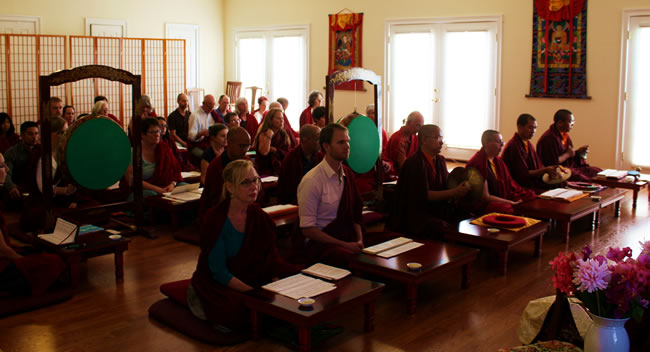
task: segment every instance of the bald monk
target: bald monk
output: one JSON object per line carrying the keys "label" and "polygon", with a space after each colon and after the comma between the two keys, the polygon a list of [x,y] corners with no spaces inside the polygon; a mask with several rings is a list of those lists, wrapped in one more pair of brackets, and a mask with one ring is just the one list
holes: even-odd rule
{"label": "bald monk", "polygon": [[425,123],[422,115],[419,111],[414,111],[407,116],[406,124],[397,131],[391,135],[386,148],[386,157],[393,164],[394,172],[398,175],[401,166],[406,160],[408,158],[417,152],[418,148],[418,144],[417,133],[420,127]]}
{"label": "bald monk", "polygon": [[563,109],[559,109],[554,116],[554,122],[544,134],[540,138],[537,144],[537,151],[542,161],[545,166],[560,165],[571,169],[572,175],[569,180],[574,181],[578,181],[589,182],[598,172],[603,171],[599,168],[590,166],[586,161],[586,157],[589,150],[589,146],[585,145],[575,150],[573,148],[573,144],[569,134],[575,123],[574,117],[571,111]]}
{"label": "bald monk", "polygon": [[542,176],[548,172],[551,176],[555,174],[557,165],[544,166],[538,154],[530,141],[536,132],[537,124],[535,117],[529,114],[521,114],[517,120],[517,130],[505,147],[502,154],[502,158],[508,169],[512,177],[520,186],[534,189],[538,193],[542,193],[544,190],[552,187],[542,181]]}
{"label": "bald monk", "polygon": [[532,189],[524,188],[517,184],[512,178],[503,160],[498,156],[503,147],[503,141],[502,136],[498,131],[492,130],[486,130],[481,137],[482,148],[468,161],[467,166],[475,168],[480,172],[485,181],[483,199],[484,203],[472,210],[476,211],[480,211],[479,206],[486,213],[495,212],[512,214],[514,210],[512,206],[526,200],[534,199],[536,195]]}
{"label": "bald monk", "polygon": [[452,189],[447,189],[448,174],[445,157],[440,154],[443,144],[443,139],[440,128],[435,125],[425,125],[420,128],[418,135],[419,141],[419,150],[405,161],[401,169],[397,185],[397,199],[391,210],[389,225],[395,231],[410,235],[430,237],[439,234],[446,229],[447,225],[443,219],[453,219],[457,217],[450,210],[449,200],[465,196],[470,189],[469,183],[465,182]]}
{"label": "bald monk", "polygon": [[251,143],[251,138],[247,131],[241,127],[236,127],[229,130],[227,136],[227,145],[224,152],[218,157],[213,159],[208,166],[205,180],[204,188],[200,200],[199,216],[203,216],[210,208],[218,203],[222,194],[223,182],[223,170],[231,161],[246,158],[246,154],[250,147]]}
{"label": "bald monk", "polygon": [[320,136],[320,128],[313,124],[306,124],[301,127],[300,132],[300,139],[301,143],[289,153],[287,155],[282,162],[278,178],[279,200],[281,204],[297,204],[297,189],[304,175],[322,161],[323,156],[320,150],[319,140]]}

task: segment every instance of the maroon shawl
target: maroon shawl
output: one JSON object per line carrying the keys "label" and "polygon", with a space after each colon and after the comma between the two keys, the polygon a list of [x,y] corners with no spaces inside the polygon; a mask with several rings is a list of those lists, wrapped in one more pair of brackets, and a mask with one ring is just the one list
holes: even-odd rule
{"label": "maroon shawl", "polygon": [[306,124],[314,124],[313,118],[312,115],[312,108],[309,106],[301,113],[299,121],[299,125],[301,128]]}
{"label": "maroon shawl", "polygon": [[[278,175],[278,196],[281,204],[297,204],[297,189],[304,175],[303,170],[303,151],[300,145],[286,155],[281,165],[280,171]],[[323,157],[322,153],[319,151],[312,156],[312,166],[318,165],[321,161]]]}
{"label": "maroon shawl", "polygon": [[524,201],[536,198],[536,195],[532,189],[524,188],[517,184],[512,178],[503,160],[498,156],[493,159],[497,175],[495,175],[489,165],[487,155],[483,147],[468,161],[467,166],[476,168],[487,182],[488,186],[489,194],[512,201],[516,201],[520,200]]}
{"label": "maroon shawl", "polygon": [[159,187],[166,187],[174,181],[179,182],[183,181],[181,174],[181,168],[180,164],[173,154],[169,146],[165,143],[158,143],[155,149],[155,159],[156,164],[153,176],[146,181]]}
{"label": "maroon shawl", "polygon": [[409,137],[404,136],[404,131],[405,127],[404,126],[391,135],[385,150],[387,159],[393,163],[393,167],[396,173],[399,173],[400,165],[403,162],[419,150],[419,142],[416,134]]}
{"label": "maroon shawl", "polygon": [[5,134],[0,134],[0,153],[4,154],[8,149],[19,142],[20,142],[20,136],[15,133],[9,136]]}
{"label": "maroon shawl", "polygon": [[[256,136],[259,126],[259,124],[255,116],[249,113],[247,115],[247,119],[245,122],[245,127],[244,127],[251,137],[252,139]],[[244,121],[242,119],[241,124],[244,124]]]}
{"label": "maroon shawl", "polygon": [[529,171],[542,169],[544,166],[532,143],[528,142],[528,153],[522,139],[516,132],[506,145],[502,153],[502,159],[509,171],[511,176],[519,186],[542,190],[549,187],[541,181],[541,176],[536,177],[530,176]]}
{"label": "maroon shawl", "polygon": [[[569,135],[566,145],[562,145],[562,135],[554,123],[549,128],[540,138],[537,144],[537,152],[545,166],[559,165],[559,157],[567,151],[569,147],[573,148],[573,144]],[[596,167],[592,167],[587,164],[586,160],[577,155],[568,159],[560,165],[570,168],[572,172],[571,181],[578,181],[589,182],[596,174],[602,170]]]}
{"label": "maroon shawl", "polygon": [[262,155],[258,152],[255,158],[255,168],[259,174],[264,176],[273,175],[278,175],[280,171],[282,162],[291,149],[291,145],[286,143],[284,136],[284,134],[289,132],[280,133],[279,131],[275,133],[271,139],[271,147],[275,147],[277,151],[273,152],[269,151],[268,155]]}
{"label": "maroon shawl", "polygon": [[344,181],[344,187],[338,209],[336,218],[323,229],[324,232],[333,237],[346,242],[353,242],[357,241],[357,235],[355,229],[354,224],[363,224],[362,212],[363,208],[363,204],[356,186],[354,174],[351,169],[344,165],[342,165],[345,174]]}
{"label": "maroon shawl", "polygon": [[[232,275],[252,287],[258,287],[271,282],[273,278],[285,276],[296,272],[301,268],[287,263],[279,256],[275,243],[275,224],[267,214],[255,203],[248,206],[244,241],[238,254],[227,262],[227,266]],[[238,292],[220,284],[215,281],[209,268],[209,255],[220,235],[227,216],[230,205],[230,199],[226,199],[217,206],[210,209],[204,218],[201,229],[200,244],[201,250],[196,269],[192,278],[192,284],[202,303],[205,312],[209,320],[216,323],[230,323],[234,321],[248,320],[248,315],[239,316],[243,309]]]}

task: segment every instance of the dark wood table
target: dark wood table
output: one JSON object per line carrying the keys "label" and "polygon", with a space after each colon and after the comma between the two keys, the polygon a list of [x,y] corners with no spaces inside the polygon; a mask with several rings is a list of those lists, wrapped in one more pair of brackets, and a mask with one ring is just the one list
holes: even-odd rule
{"label": "dark wood table", "polygon": [[374,330],[374,312],[375,301],[385,285],[376,282],[349,276],[335,282],[338,287],[334,290],[315,297],[315,302],[311,310],[302,310],[296,300],[262,289],[257,289],[250,293],[243,295],[245,304],[251,311],[251,318],[253,338],[259,338],[259,324],[258,313],[262,313],[293,324],[299,328],[299,347],[301,351],[309,351],[311,346],[311,328],[333,317],[349,311],[360,306],[364,306],[364,330],[368,332]]}
{"label": "dark wood table", "polygon": [[540,257],[542,249],[543,236],[547,231],[549,227],[549,223],[544,221],[516,232],[505,229],[500,229],[499,233],[491,233],[487,231],[487,227],[476,225],[471,223],[475,218],[464,220],[458,224],[457,231],[445,233],[445,237],[451,242],[460,242],[496,251],[499,257],[500,273],[505,276],[507,269],[508,252],[512,247],[524,242],[531,240],[535,241],[534,257]]}
{"label": "dark wood table", "polygon": [[8,226],[8,230],[11,236],[20,241],[30,244],[36,248],[60,254],[70,266],[72,283],[72,288],[77,288],[79,284],[80,272],[80,263],[84,260],[95,257],[114,253],[115,272],[116,282],[123,280],[123,254],[128,248],[130,240],[124,237],[118,240],[112,240],[108,238],[109,233],[105,231],[99,231],[78,235],[76,241],[68,246],[57,245],[41,239],[35,235],[24,233],[18,224],[13,224]]}
{"label": "dark wood table", "polygon": [[[179,222],[178,217],[179,212],[191,210],[198,210],[200,205],[200,199],[185,201],[177,201],[166,198],[160,194],[155,196],[145,197],[145,204],[151,208],[166,211],[169,213],[172,225],[178,227]],[[155,223],[153,212],[150,212],[151,224]]]}
{"label": "dark wood table", "polygon": [[[415,314],[417,299],[417,287],[420,283],[434,278],[441,273],[462,266],[461,288],[469,288],[469,264],[476,259],[479,249],[465,247],[433,241],[417,241],[425,244],[424,245],[390,258],[383,258],[378,256],[362,253],[350,263],[350,268],[356,272],[364,272],[400,282],[405,283],[407,287],[408,310],[410,314]],[[422,263],[422,269],[415,271],[408,269],[406,264],[411,262]]]}
{"label": "dark wood table", "polygon": [[[622,180],[612,179],[605,178],[600,176],[595,176],[591,181],[598,184],[613,188],[629,189],[633,190],[633,208],[636,208],[638,195],[640,190],[648,187],[648,181],[643,180],[639,180],[635,182],[622,182]],[[649,194],[649,201],[650,199],[650,192]]]}
{"label": "dark wood table", "polygon": [[558,228],[559,232],[565,236],[565,242],[569,244],[570,226],[572,222],[588,215],[593,215],[592,226],[594,229],[598,226],[600,218],[600,209],[614,203],[615,205],[615,216],[620,216],[620,200],[622,200],[626,191],[612,188],[607,188],[594,194],[602,197],[601,201],[595,201],[588,197],[582,198],[572,202],[565,202],[557,200],[551,200],[539,198],[532,200],[520,203],[514,206],[515,213],[539,219],[552,219],[557,221]]}

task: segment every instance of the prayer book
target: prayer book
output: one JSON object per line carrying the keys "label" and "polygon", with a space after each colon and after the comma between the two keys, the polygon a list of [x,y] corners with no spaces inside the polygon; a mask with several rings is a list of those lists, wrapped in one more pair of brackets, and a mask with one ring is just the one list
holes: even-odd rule
{"label": "prayer book", "polygon": [[297,205],[288,204],[284,204],[282,205],[277,205],[266,207],[261,210],[263,210],[268,214],[274,216],[278,216],[295,212],[297,213],[298,209]]}
{"label": "prayer book", "polygon": [[305,297],[314,297],[319,295],[336,289],[336,284],[325,282],[325,281],[300,274],[297,274],[268,284],[261,287],[267,290],[293,299],[297,299]]}
{"label": "prayer book", "polygon": [[186,172],[181,172],[181,175],[183,179],[188,178],[194,177],[198,177],[201,175],[200,172],[196,171],[190,171]]}
{"label": "prayer book", "polygon": [[561,188],[551,190],[547,191],[539,195],[540,198],[558,200],[570,202],[585,197],[587,194],[580,190],[576,190]]}
{"label": "prayer book", "polygon": [[623,178],[627,175],[627,171],[623,171],[612,169],[607,169],[598,173],[597,176],[604,177],[610,179],[619,179]]}
{"label": "prayer book", "polygon": [[414,240],[407,238],[403,237],[399,237],[382,243],[369,247],[363,249],[362,252],[369,254],[376,255],[381,252],[386,251],[413,241]]}
{"label": "prayer book", "polygon": [[198,187],[201,185],[197,183],[179,186],[174,188],[171,192],[163,193],[165,199],[170,199],[178,201],[186,202],[200,199],[202,190]]}
{"label": "prayer book", "polygon": [[403,245],[378,253],[377,255],[383,258],[390,258],[411,250],[419,247],[424,245],[423,243],[415,242],[410,242]]}
{"label": "prayer book", "polygon": [[328,280],[338,280],[351,274],[351,272],[347,270],[335,267],[320,263],[316,263],[308,268],[302,270],[303,273],[322,278]]}
{"label": "prayer book", "polygon": [[276,176],[266,176],[261,178],[262,183],[278,182],[278,177]]}
{"label": "prayer book", "polygon": [[39,234],[38,237],[53,244],[58,245],[74,243],[79,227],[75,224],[67,221],[61,218],[57,218],[55,228],[53,233],[45,234]]}

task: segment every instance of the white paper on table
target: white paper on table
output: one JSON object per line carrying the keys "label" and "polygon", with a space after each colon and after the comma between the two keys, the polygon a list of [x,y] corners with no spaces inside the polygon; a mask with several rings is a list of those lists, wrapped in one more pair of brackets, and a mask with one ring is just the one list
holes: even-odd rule
{"label": "white paper on table", "polygon": [[308,268],[302,270],[302,272],[308,274],[322,278],[328,280],[338,280],[351,274],[351,272],[347,270],[335,267],[320,263],[316,263]]}
{"label": "white paper on table", "polygon": [[304,297],[314,297],[326,292],[336,289],[336,285],[324,281],[300,274],[296,274],[263,286],[263,288],[272,292],[294,299],[298,299]]}
{"label": "white paper on table", "polygon": [[382,252],[378,254],[377,255],[383,258],[390,258],[394,256],[398,255],[416,248],[423,246],[423,243],[414,242],[410,242],[400,246],[396,247],[392,249]]}
{"label": "white paper on table", "polygon": [[200,172],[194,171],[190,171],[188,172],[181,172],[181,177],[185,179],[186,178],[197,177],[201,175]]}
{"label": "white paper on table", "polygon": [[364,253],[371,254],[375,255],[379,253],[405,244],[414,241],[408,238],[403,237],[399,237],[370,247],[365,248],[362,250]]}
{"label": "white paper on table", "polygon": [[277,205],[269,206],[261,209],[264,211],[268,214],[270,214],[281,211],[289,209],[298,208],[298,206],[297,205],[289,204],[284,204],[280,205]]}
{"label": "white paper on table", "polygon": [[39,238],[49,242],[57,245],[73,243],[76,237],[76,233],[78,230],[78,226],[61,218],[57,218],[55,228],[53,233],[46,234],[42,234],[38,235]]}

